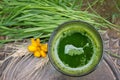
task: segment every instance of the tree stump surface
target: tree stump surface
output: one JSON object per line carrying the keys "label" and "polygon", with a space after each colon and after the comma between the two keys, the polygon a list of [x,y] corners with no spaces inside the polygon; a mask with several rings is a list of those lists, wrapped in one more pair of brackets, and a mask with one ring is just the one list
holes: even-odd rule
{"label": "tree stump surface", "polygon": [[[11,70],[7,70],[6,68],[10,63],[11,60],[12,62],[12,57],[9,59],[4,63],[0,65],[0,80],[120,80],[120,59],[119,59],[112,57],[106,53],[104,51],[103,55],[104,54],[102,59],[100,63],[96,69],[96,70],[87,75],[80,77],[73,77],[65,75],[57,71],[48,60],[48,63],[41,69],[39,66],[36,70],[35,67],[37,62],[39,64],[41,63],[39,58],[36,58],[30,55],[24,57],[24,56],[19,57],[21,58],[17,58],[13,59],[14,62],[10,68],[7,68]],[[104,45],[104,49],[113,52],[115,54],[120,55],[120,34],[116,31],[108,29],[101,33],[103,39]],[[4,60],[6,56],[8,56],[15,52],[15,49],[13,49],[10,47],[6,48],[1,48],[0,51],[0,61]],[[29,43],[22,45],[24,46],[25,45],[27,46],[28,44]],[[8,78],[8,74],[6,73],[9,73],[9,77]],[[11,45],[15,47],[17,46],[13,45]],[[9,71],[8,72],[5,73],[5,71]],[[33,73],[30,72],[33,70]],[[22,43],[18,44],[21,45],[21,44]],[[26,64],[30,63],[29,64],[29,65]],[[19,65],[21,66],[18,66]]]}

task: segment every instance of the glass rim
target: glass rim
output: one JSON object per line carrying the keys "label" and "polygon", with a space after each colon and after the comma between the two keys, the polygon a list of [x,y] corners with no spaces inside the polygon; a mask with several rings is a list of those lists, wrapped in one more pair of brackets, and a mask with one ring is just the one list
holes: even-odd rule
{"label": "glass rim", "polygon": [[[61,24],[55,29],[50,37],[48,44],[48,56],[51,63],[56,70],[65,75],[75,77],[81,77],[89,74],[96,70],[96,67],[97,69],[98,65],[100,65],[100,64],[103,58],[104,47],[103,40],[100,33],[90,24],[86,22],[79,20],[71,20],[73,21],[68,21]],[[91,28],[97,32],[98,35],[99,33],[99,36],[102,42],[102,52],[100,58],[100,59],[97,65],[94,66],[90,71],[85,73],[86,74],[79,75],[75,75],[67,74],[60,70],[59,69],[54,63],[52,59],[50,54],[52,53],[50,53],[51,47],[50,49],[51,43],[51,42],[53,39],[57,31],[59,31],[59,28],[64,25],[72,22],[78,22],[86,24],[90,26],[91,26]]]}

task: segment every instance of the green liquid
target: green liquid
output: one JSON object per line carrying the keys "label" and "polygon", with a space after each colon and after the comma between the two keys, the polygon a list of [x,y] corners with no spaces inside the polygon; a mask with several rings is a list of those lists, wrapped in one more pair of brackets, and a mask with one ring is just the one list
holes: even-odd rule
{"label": "green liquid", "polygon": [[[67,33],[70,35],[65,34],[67,35],[63,34],[63,36],[60,40],[58,47],[58,55],[60,59],[65,65],[70,67],[73,68],[79,67],[84,65],[88,63],[90,60],[93,54],[93,46],[91,41],[87,36],[83,35],[79,32],[76,32],[72,33]],[[84,50],[80,52],[76,49],[76,51],[74,50],[69,51],[69,52],[67,55],[65,52],[65,47],[66,45],[70,45],[75,46],[73,47],[80,49],[78,48],[82,48]],[[89,46],[86,46],[86,44],[89,44]]]}
{"label": "green liquid", "polygon": [[79,76],[87,74],[94,70],[99,63],[101,59],[103,52],[103,45],[102,40],[98,32],[90,25],[84,22],[80,21],[72,21],[61,25],[56,29],[50,39],[49,43],[49,47],[48,51],[50,59],[52,62],[52,63],[56,68],[57,69],[65,74],[73,76]]}

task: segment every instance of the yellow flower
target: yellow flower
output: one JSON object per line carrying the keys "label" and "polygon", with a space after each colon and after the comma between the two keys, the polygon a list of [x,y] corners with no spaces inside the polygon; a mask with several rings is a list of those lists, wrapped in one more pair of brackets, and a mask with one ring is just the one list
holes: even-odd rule
{"label": "yellow flower", "polygon": [[34,38],[31,38],[31,45],[34,46],[38,46],[37,43]]}
{"label": "yellow flower", "polygon": [[28,50],[31,52],[33,52],[37,50],[37,48],[35,46],[31,45],[29,47],[28,45]]}
{"label": "yellow flower", "polygon": [[36,41],[37,46],[40,46],[40,39],[37,38]]}
{"label": "yellow flower", "polygon": [[47,52],[47,45],[48,47],[47,43],[45,44],[41,44],[41,49],[46,52]]}
{"label": "yellow flower", "polygon": [[42,54],[38,51],[35,51],[34,54],[34,56],[39,58],[41,55]]}
{"label": "yellow flower", "polygon": [[32,38],[31,40],[31,44],[32,45],[28,46],[28,50],[31,52],[33,52],[34,56],[37,57],[46,57],[47,47],[48,49],[48,44],[46,43],[47,44],[42,44],[40,43],[40,39],[37,38],[37,39]]}
{"label": "yellow flower", "polygon": [[41,50],[40,52],[42,57],[46,57],[46,53],[45,52]]}

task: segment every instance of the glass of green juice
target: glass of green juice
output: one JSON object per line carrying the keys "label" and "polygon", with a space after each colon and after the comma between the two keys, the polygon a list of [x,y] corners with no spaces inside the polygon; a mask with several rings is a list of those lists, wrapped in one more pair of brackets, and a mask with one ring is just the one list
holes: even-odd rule
{"label": "glass of green juice", "polygon": [[96,68],[100,62],[103,54],[103,44],[102,39],[100,35],[96,29],[91,25],[83,21],[79,21],[79,20],[77,21],[72,21],[66,22],[58,26],[59,27],[55,29],[51,36],[49,40],[48,47],[48,56],[50,60],[50,61],[55,68],[56,69],[62,73],[71,76],[82,76],[88,74],[96,69]]}

